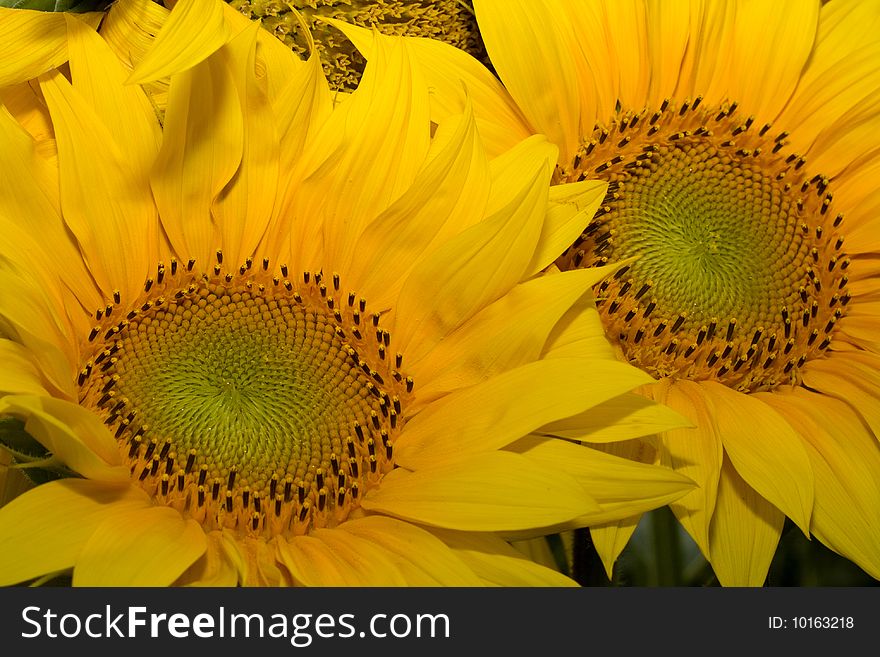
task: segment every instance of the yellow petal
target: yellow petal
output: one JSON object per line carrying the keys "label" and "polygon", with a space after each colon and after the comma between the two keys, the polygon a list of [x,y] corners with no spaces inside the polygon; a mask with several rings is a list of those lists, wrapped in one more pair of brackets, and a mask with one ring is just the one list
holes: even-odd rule
{"label": "yellow petal", "polygon": [[553,525],[597,509],[595,504],[572,477],[551,469],[544,468],[522,456],[507,452],[486,452],[455,460],[450,459],[441,464],[410,473],[400,469],[385,477],[380,488],[370,491],[363,500],[363,508],[428,525],[470,531],[513,531]]}
{"label": "yellow petal", "polygon": [[[438,40],[415,38],[407,40],[412,59],[418,63],[424,74],[426,83],[435,91],[431,99],[431,120],[440,124],[449,117],[460,113],[469,99],[475,104],[475,117],[480,137],[490,157],[499,155],[529,136],[532,132],[518,107],[496,77],[473,57],[461,50]],[[328,20],[350,39],[367,60],[371,59],[375,50],[373,39],[381,40],[389,37],[340,21]]]}
{"label": "yellow petal", "polygon": [[[726,459],[722,467],[715,510],[710,531],[710,544],[711,564],[720,583],[724,586],[762,586],[778,544],[785,517],[775,506],[767,501],[741,478],[731,463]],[[764,436],[772,434],[757,434]]]}
{"label": "yellow petal", "polygon": [[0,414],[7,414],[25,421],[25,430],[48,449],[57,459],[75,471],[89,478],[104,482],[118,484],[129,480],[128,468],[124,466],[115,440],[99,417],[77,404],[50,397],[11,395],[0,399]]}
{"label": "yellow petal", "polygon": [[594,525],[589,528],[592,542],[603,564],[607,578],[612,579],[614,565],[635,531],[642,517],[641,514],[613,522]]}
{"label": "yellow petal", "polygon": [[26,347],[47,383],[58,396],[72,398],[75,394],[75,353],[71,353],[69,329],[60,324],[63,320],[59,315],[63,310],[55,305],[37,281],[24,279],[8,271],[0,271],[0,290],[16,290],[16,294],[0,294],[0,324],[3,335]]}
{"label": "yellow petal", "polygon": [[527,558],[507,542],[494,535],[436,529],[434,533],[439,537],[481,578],[488,584],[494,586],[538,587],[571,587],[578,586],[576,582],[562,574]]}
{"label": "yellow petal", "polygon": [[[646,43],[651,72],[646,107],[659,107],[665,98],[675,95],[682,99],[689,96],[693,97],[693,92],[684,85],[679,86],[683,60],[688,47],[694,47],[690,42],[693,34],[699,31],[699,14],[694,9],[694,3],[678,2],[665,2],[661,0],[651,0],[647,5],[647,36]],[[619,39],[618,44],[625,50],[628,44],[626,39]]]}
{"label": "yellow petal", "polygon": [[880,468],[880,444],[866,428],[859,417],[847,403],[819,394],[798,389],[792,394],[763,394],[762,398],[784,416],[804,437],[815,476],[815,498],[811,526],[812,534],[831,549],[856,563],[873,577],[880,578],[880,541],[877,536],[880,525],[880,484],[876,475]]}
{"label": "yellow petal", "polygon": [[4,8],[0,8],[0,87],[22,82],[36,77],[64,63],[67,59],[67,28],[63,13]]}
{"label": "yellow petal", "polygon": [[739,474],[760,495],[786,514],[807,535],[809,531],[809,521],[813,503],[813,475],[809,460],[800,437],[787,422],[761,400],[735,391],[719,383],[707,381],[701,383],[711,404],[725,451]]}
{"label": "yellow petal", "polygon": [[305,161],[314,163],[316,171],[304,183],[300,193],[302,198],[296,209],[303,217],[324,218],[324,270],[344,271],[359,247],[357,239],[371,221],[410,188],[417,173],[424,165],[429,146],[430,130],[428,89],[417,68],[412,65],[405,43],[399,39],[382,43],[376,57],[370,60],[358,88],[328,119],[315,142],[314,150],[302,155]]}
{"label": "yellow petal", "polygon": [[[880,87],[880,70],[876,65],[880,50],[880,45],[876,41],[876,34],[880,26],[880,15],[872,3],[844,1],[830,5],[824,3],[820,13],[816,42],[809,64],[802,73],[796,92],[780,118],[779,125],[796,126],[789,138],[798,152],[807,153],[810,163],[825,174],[832,176],[838,172],[839,166],[829,170],[830,163],[823,152],[810,148],[817,137],[826,127],[833,126],[876,93]],[[845,151],[841,156],[851,157],[850,151]],[[818,158],[818,162],[813,162],[813,154]]]}
{"label": "yellow petal", "polygon": [[7,586],[74,566],[84,546],[99,525],[106,519],[114,520],[134,509],[145,508],[149,503],[146,494],[139,489],[127,486],[110,486],[104,483],[80,479],[63,479],[38,486],[0,508],[0,585]]}
{"label": "yellow petal", "polygon": [[513,288],[505,295],[478,313],[445,338],[423,358],[416,363],[409,365],[408,370],[420,384],[419,391],[420,402],[471,385],[521,365],[537,360],[552,329],[579,298],[586,294],[598,279],[595,269],[582,269],[534,278]]}
{"label": "yellow petal", "polygon": [[[58,174],[53,163],[42,157],[38,151],[38,146],[4,108],[0,108],[0,167],[6,174],[0,178],[0,239],[5,257],[30,271],[43,273],[54,285],[48,286],[53,292],[63,278],[65,288],[69,288],[85,307],[96,308],[103,301],[82,261],[82,257],[77,247],[69,238],[62,220],[58,192]],[[55,293],[54,298],[61,302],[62,296]]]}
{"label": "yellow petal", "polygon": [[266,78],[255,76],[258,22],[253,24],[231,40],[220,52],[236,82],[243,120],[243,149],[240,166],[233,177],[220,194],[213,205],[214,217],[220,225],[224,255],[233,264],[241,264],[253,254],[271,219],[278,180],[279,154],[278,149],[279,139],[275,129],[275,119],[269,103]]}
{"label": "yellow petal", "polygon": [[509,449],[549,468],[555,467],[568,474],[572,475],[600,506],[599,511],[582,515],[578,520],[585,525],[601,524],[622,519],[669,504],[695,488],[694,482],[687,477],[668,468],[640,462],[562,440],[529,436],[512,445]]}
{"label": "yellow petal", "polygon": [[480,582],[476,575],[466,566],[461,557],[440,540],[431,532],[404,521],[379,515],[371,515],[348,521],[339,526],[340,530],[380,547],[388,554],[410,586],[477,586]]}
{"label": "yellow petal", "polygon": [[550,186],[549,204],[545,221],[537,247],[527,271],[527,275],[534,274],[546,268],[560,256],[582,233],[601,204],[607,190],[607,184],[603,181],[584,181],[576,183]]}
{"label": "yellow petal", "polygon": [[[735,33],[728,75],[727,91],[731,100],[736,100],[760,121],[774,121],[793,93],[813,47],[818,23],[819,4],[794,0],[782,0],[769,4],[755,0],[738,4],[733,29]],[[761,75],[754,75],[753,71],[762,71]],[[783,49],[778,44],[786,44]]]}
{"label": "yellow petal", "polygon": [[[289,571],[298,585],[306,586],[340,587],[364,585],[358,574],[344,558],[335,552],[321,539],[311,535],[293,537],[288,542],[280,541],[276,544],[281,561]],[[354,538],[353,543],[358,542]]]}
{"label": "yellow petal", "polygon": [[358,239],[358,246],[349,269],[352,287],[363,291],[370,303],[380,307],[395,301],[408,274],[434,244],[441,243],[482,219],[489,192],[488,164],[477,135],[472,112],[468,111],[457,120],[450,130],[452,134],[439,152],[416,177],[411,188],[367,226]]}
{"label": "yellow petal", "polygon": [[324,542],[326,549],[339,557],[344,562],[358,586],[403,586],[407,584],[405,577],[397,567],[392,556],[376,544],[358,537],[348,532],[338,529],[318,529],[311,535]]}
{"label": "yellow petal", "polygon": [[[575,31],[568,19],[564,5],[552,6],[540,2],[518,0],[514,2],[474,2],[480,29],[493,65],[535,132],[546,134],[559,149],[560,162],[570,162],[584,134],[581,128],[581,98],[591,89],[591,79],[586,78]],[[602,34],[595,30],[581,34]]]}
{"label": "yellow petal", "polygon": [[719,427],[706,393],[698,382],[682,380],[662,385],[651,388],[652,397],[657,401],[666,404],[689,419],[694,428],[681,428],[665,432],[662,436],[661,463],[697,482],[698,487],[671,505],[672,510],[682,525],[691,536],[704,555],[709,555],[709,529],[716,502],[718,484],[723,458],[723,435],[719,434]]}
{"label": "yellow petal", "polygon": [[[78,240],[86,263],[108,299],[119,289],[123,298],[131,300],[139,294],[143,285],[145,273],[157,258],[147,250],[156,240],[155,208],[146,181],[131,168],[111,134],[80,94],[75,91],[59,72],[53,72],[41,77],[40,84],[52,117],[58,144],[61,200],[65,221]],[[143,244],[148,248],[128,250],[123,258],[120,253],[120,245]],[[90,171],[90,176],[83,177],[82,171]]]}
{"label": "yellow petal", "polygon": [[190,586],[233,587],[238,585],[246,578],[243,574],[246,569],[240,552],[235,541],[228,532],[218,531],[213,531],[206,534],[206,552],[198,559],[174,582],[174,586]]}
{"label": "yellow petal", "polygon": [[642,395],[633,393],[624,393],[595,406],[580,414],[544,426],[539,433],[544,435],[596,443],[610,443],[658,433],[671,429],[692,425],[684,416],[664,405],[656,403]]}
{"label": "yellow petal", "polygon": [[189,566],[205,552],[207,543],[201,526],[193,520],[184,518],[171,507],[153,506],[134,510],[103,521],[95,530],[82,548],[73,573],[73,586],[107,587],[167,586],[174,582]]}
{"label": "yellow petal", "polygon": [[638,369],[617,361],[561,358],[531,362],[498,375],[484,382],[453,393],[430,405],[410,420],[395,444],[395,462],[406,467],[416,469],[463,455],[500,448],[552,421],[577,414],[592,406],[649,381],[649,377]]}
{"label": "yellow petal", "polygon": [[145,181],[158,151],[161,138],[161,129],[154,110],[143,91],[139,87],[124,84],[127,74],[122,65],[101,37],[80,21],[66,14],[68,31],[70,64],[73,87],[91,107],[97,116],[113,137],[116,144],[130,166],[133,175]]}
{"label": "yellow petal", "polygon": [[876,436],[880,436],[880,381],[880,373],[877,369],[860,364],[842,355],[840,357],[811,361],[804,371],[803,378],[804,384],[810,388],[846,402],[856,410]]}
{"label": "yellow petal", "polygon": [[14,395],[21,394],[26,395],[45,396],[49,395],[42,383],[39,371],[32,361],[28,350],[23,346],[7,339],[0,339],[0,360],[3,364],[3,369],[0,373],[0,395]]}
{"label": "yellow petal", "polygon": [[158,35],[151,49],[137,65],[127,81],[132,84],[140,84],[175,74],[188,69],[205,60],[226,42],[228,34],[222,5],[214,0],[179,0],[175,5]]}
{"label": "yellow petal", "polygon": [[231,73],[219,57],[211,57],[207,61],[173,77],[170,89],[162,145],[151,176],[151,185],[162,222],[171,244],[181,259],[195,258],[202,268],[213,266],[216,249],[221,247],[221,237],[211,217],[210,208],[214,200],[233,177],[241,161],[243,144],[243,122],[240,103]]}
{"label": "yellow petal", "polygon": [[460,324],[505,293],[519,281],[531,261],[542,226],[550,171],[546,162],[535,162],[538,168],[529,184],[509,206],[450,240],[427,256],[412,273],[402,288],[395,323],[391,331],[409,358],[417,359]]}

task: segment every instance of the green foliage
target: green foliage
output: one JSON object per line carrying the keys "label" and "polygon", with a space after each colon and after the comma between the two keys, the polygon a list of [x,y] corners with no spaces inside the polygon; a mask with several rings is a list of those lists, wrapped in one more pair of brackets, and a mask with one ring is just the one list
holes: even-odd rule
{"label": "green foliage", "polygon": [[103,11],[111,5],[114,0],[0,0],[0,7],[19,9],[26,9],[53,12],[63,12],[82,13],[99,11]]}

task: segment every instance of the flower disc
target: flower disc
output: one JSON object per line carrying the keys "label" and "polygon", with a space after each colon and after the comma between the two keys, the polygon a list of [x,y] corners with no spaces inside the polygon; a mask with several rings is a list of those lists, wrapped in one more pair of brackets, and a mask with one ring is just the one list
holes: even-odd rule
{"label": "flower disc", "polygon": [[810,357],[829,346],[833,329],[850,297],[846,292],[848,261],[840,251],[843,239],[838,230],[843,218],[829,211],[833,199],[824,176],[806,176],[803,157],[783,151],[787,134],[771,135],[769,124],[757,130],[751,118],[735,119],[736,104],[705,110],[698,100],[674,107],[668,101],[657,112],[617,113],[608,127],[598,126],[592,138],[584,143],[571,168],[561,172],[564,179],[575,180],[598,175],[611,183],[605,202],[580,239],[559,261],[561,269],[634,259],[600,287],[599,302],[607,332],[630,361],[657,376],[676,376],[698,380],[715,379],[741,390],[759,390],[798,380],[798,371]]}
{"label": "flower disc", "polygon": [[[176,272],[167,277],[161,265],[157,285],[148,280],[144,299],[118,324],[93,328],[89,340],[104,343],[80,373],[81,403],[96,410],[115,431],[133,472],[151,494],[220,526],[250,527],[251,531],[303,533],[309,525],[328,526],[344,518],[361,493],[391,467],[391,435],[397,428],[403,377],[386,362],[387,332],[361,328],[364,323],[378,324],[378,315],[365,321],[366,302],[351,295],[346,310],[318,276],[304,275],[305,285],[296,290],[290,281],[258,274],[195,277],[188,272]],[[112,307],[97,313],[105,318],[114,312]]]}

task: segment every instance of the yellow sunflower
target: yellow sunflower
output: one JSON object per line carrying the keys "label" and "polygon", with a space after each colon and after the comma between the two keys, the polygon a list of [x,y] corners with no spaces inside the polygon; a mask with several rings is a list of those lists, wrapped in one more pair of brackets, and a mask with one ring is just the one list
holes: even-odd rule
{"label": "yellow sunflower", "polygon": [[[610,183],[606,199],[557,265],[566,271],[628,260],[596,288],[602,324],[620,359],[642,369],[657,381],[642,392],[689,417],[696,426],[664,432],[655,444],[640,441],[611,446],[610,451],[646,460],[655,459],[694,479],[700,486],[670,506],[725,585],[763,584],[787,516],[802,530],[880,579],[880,194],[876,184],[880,161],[880,4],[846,0],[820,2],[571,2],[478,0],[474,3],[486,46],[506,91],[470,57],[433,41],[410,44],[437,92],[435,119],[448,111],[443,102],[462,95],[462,79],[473,99],[477,121],[492,152],[529,133],[544,133],[560,148],[554,180],[564,182],[598,178]],[[608,572],[636,525],[634,518],[591,530]],[[337,23],[369,55],[373,42],[366,32]],[[589,435],[566,430],[555,435],[592,440]]]}
{"label": "yellow sunflower", "polygon": [[[630,392],[650,377],[614,358],[603,336],[590,288],[606,274],[598,269],[543,275],[606,193],[604,182],[548,187],[557,149],[537,136],[490,160],[480,145],[469,106],[432,126],[428,112],[429,88],[401,39],[380,48],[356,92],[334,107],[317,58],[302,62],[279,42],[217,0],[180,0],[133,71],[85,21],[68,15],[0,10],[0,101],[0,287],[0,416],[17,420],[56,460],[80,475],[36,486],[0,509],[0,584],[16,584],[71,570],[73,585],[566,585],[574,582],[523,557],[506,538],[540,535],[559,525],[609,521],[667,504],[694,487],[692,481],[670,469],[628,461],[566,441],[540,437],[542,427],[592,411],[596,430],[628,437],[680,425],[681,417]],[[142,87],[126,80],[153,81],[170,77],[163,124]],[[120,0],[112,9],[133,22],[144,5],[138,0]],[[18,51],[42,53],[10,65],[9,57]]]}

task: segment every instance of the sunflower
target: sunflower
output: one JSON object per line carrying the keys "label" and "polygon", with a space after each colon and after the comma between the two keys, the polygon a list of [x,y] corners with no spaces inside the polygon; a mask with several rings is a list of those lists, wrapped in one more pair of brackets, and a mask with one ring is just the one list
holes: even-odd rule
{"label": "sunflower", "polygon": [[[496,2],[476,0],[477,19],[504,90],[468,56],[431,41],[411,44],[440,100],[434,117],[444,115],[443,99],[459,98],[464,79],[490,152],[529,133],[544,133],[560,149],[554,181],[606,180],[610,188],[598,211],[556,265],[569,272],[627,260],[595,288],[602,322],[620,360],[639,367],[656,381],[641,392],[687,416],[696,426],[663,432],[657,440],[608,445],[611,452],[666,464],[700,484],[670,507],[725,585],[762,585],[787,517],[802,530],[880,579],[880,274],[877,173],[880,168],[880,4],[853,1],[760,3],[706,2]],[[608,573],[639,518],[591,528]],[[373,43],[366,32],[337,23],[369,55]],[[554,434],[576,439],[576,430]]]}
{"label": "sunflower", "polygon": [[[381,47],[356,91],[334,107],[317,56],[305,62],[221,2],[179,2],[133,70],[87,22],[71,15],[0,11],[0,44],[43,54],[1,71],[0,148],[0,284],[8,292],[0,300],[0,417],[17,421],[59,462],[79,475],[37,485],[0,509],[0,584],[16,584],[72,570],[73,585],[566,585],[574,582],[523,557],[507,538],[540,535],[561,524],[605,522],[667,504],[694,487],[689,479],[667,468],[628,461],[563,440],[541,437],[541,427],[593,412],[595,429],[629,437],[682,424],[681,416],[628,392],[651,379],[614,358],[603,336],[590,289],[614,268],[543,274],[603,198],[606,184],[590,182],[548,187],[557,149],[537,136],[490,160],[479,143],[470,106],[432,126],[428,114],[429,89],[401,39]],[[142,85],[168,77],[167,109],[162,124]],[[121,0],[111,9],[134,21],[144,3]]]}

